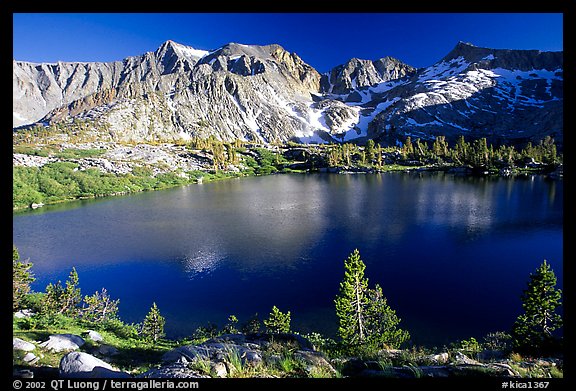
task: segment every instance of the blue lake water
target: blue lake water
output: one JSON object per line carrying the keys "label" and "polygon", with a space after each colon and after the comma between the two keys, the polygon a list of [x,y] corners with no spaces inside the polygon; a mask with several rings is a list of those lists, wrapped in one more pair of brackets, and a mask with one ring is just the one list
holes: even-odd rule
{"label": "blue lake water", "polygon": [[358,247],[371,285],[379,282],[389,303],[402,320],[401,326],[411,332],[414,343],[438,346],[472,336],[480,338],[490,331],[508,330],[521,310],[520,296],[530,275],[546,258],[557,275],[560,289],[563,281],[563,182],[536,176],[517,178],[487,178],[457,177],[442,173],[392,173],[364,175],[282,175],[245,178],[147,193],[78,202],[13,215],[13,240],[23,259],[30,258],[36,278],[32,288],[42,292],[49,282],[65,281],[73,265],[78,271],[83,295],[91,294],[105,286],[112,297],[120,299],[120,317],[127,322],[141,322],[154,301],[166,319],[166,333],[173,338],[189,335],[198,327],[211,322],[223,326],[231,313],[244,322],[256,313],[264,320],[273,305],[292,314],[292,328],[304,332],[317,331],[334,336],[337,326],[333,301],[342,278],[344,259]]}

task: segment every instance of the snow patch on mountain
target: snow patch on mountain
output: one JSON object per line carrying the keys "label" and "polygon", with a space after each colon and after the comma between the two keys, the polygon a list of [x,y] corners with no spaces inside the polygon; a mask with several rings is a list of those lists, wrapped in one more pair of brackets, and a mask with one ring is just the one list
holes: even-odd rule
{"label": "snow patch on mountain", "polygon": [[172,42],[172,45],[177,54],[180,56],[197,60],[209,54],[209,52],[205,50],[196,49],[192,47]]}
{"label": "snow patch on mountain", "polygon": [[452,59],[448,61],[442,61],[433,65],[433,66],[427,68],[419,75],[418,80],[420,82],[424,82],[430,80],[435,80],[447,77],[461,73],[461,72],[471,65],[464,57],[460,56],[459,57]]}

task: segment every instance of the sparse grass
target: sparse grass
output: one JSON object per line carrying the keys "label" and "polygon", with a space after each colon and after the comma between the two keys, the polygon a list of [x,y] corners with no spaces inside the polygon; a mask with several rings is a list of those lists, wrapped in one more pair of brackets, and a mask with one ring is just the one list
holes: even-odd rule
{"label": "sparse grass", "polygon": [[55,153],[54,156],[58,158],[65,159],[77,159],[93,157],[97,157],[106,153],[106,149],[87,149],[69,148],[59,152]]}
{"label": "sparse grass", "polygon": [[206,358],[198,357],[197,355],[188,365],[189,368],[198,372],[202,374],[209,375],[211,375],[212,371],[210,363],[210,362],[211,361]]}
{"label": "sparse grass", "polygon": [[277,365],[278,369],[285,373],[291,373],[295,371],[300,366],[298,361],[286,354],[283,354],[277,362]]}
{"label": "sparse grass", "polygon": [[308,372],[308,376],[311,378],[340,378],[343,376],[337,370],[336,373],[335,373],[331,371],[327,368],[323,366],[315,366],[309,371]]}
{"label": "sparse grass", "polygon": [[235,375],[239,375],[243,373],[243,367],[242,360],[238,351],[234,349],[231,349],[227,351],[227,355],[228,361],[230,364],[231,374]]}
{"label": "sparse grass", "polygon": [[563,378],[563,371],[555,366],[552,366],[550,369],[550,376],[553,378]]}

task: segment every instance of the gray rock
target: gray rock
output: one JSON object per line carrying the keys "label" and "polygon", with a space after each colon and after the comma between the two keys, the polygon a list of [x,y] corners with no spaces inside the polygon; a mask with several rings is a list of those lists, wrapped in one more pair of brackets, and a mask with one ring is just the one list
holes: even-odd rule
{"label": "gray rock", "polygon": [[511,377],[521,377],[510,365],[503,363],[492,363],[488,365],[496,371],[499,372],[500,376]]}
{"label": "gray rock", "polygon": [[19,338],[14,337],[13,340],[13,349],[16,350],[20,350],[29,352],[35,350],[36,346],[33,344],[29,342],[23,340]]}
{"label": "gray rock", "polygon": [[425,359],[426,359],[435,364],[445,364],[447,363],[449,359],[449,355],[447,352],[443,352],[443,353],[426,356]]}
{"label": "gray rock", "polygon": [[217,362],[215,363],[211,363],[210,366],[211,372],[215,377],[224,378],[228,376],[227,368],[224,362]]}
{"label": "gray rock", "polygon": [[100,355],[107,356],[113,356],[119,354],[119,350],[113,346],[105,344],[103,344],[98,347],[97,351]]}
{"label": "gray rock", "polygon": [[240,355],[242,362],[243,365],[256,366],[260,365],[263,361],[263,359],[261,353],[257,351],[250,349],[244,349]]}
{"label": "gray rock", "polygon": [[375,61],[358,59],[354,58],[343,64],[336,67],[331,70],[328,76],[324,76],[322,80],[322,91],[336,94],[345,94],[359,88],[372,86],[414,74],[416,69],[398,60],[391,57],[386,57]]}
{"label": "gray rock", "polygon": [[421,371],[422,377],[445,378],[450,376],[451,374],[451,370],[449,367],[443,366],[438,366],[435,365],[431,366],[420,366],[417,368]]}
{"label": "gray rock", "polygon": [[70,350],[74,350],[78,349],[85,344],[84,339],[79,336],[71,334],[60,334],[56,335],[51,335],[48,340],[40,344],[39,346],[52,351],[58,352]]}
{"label": "gray rock", "polygon": [[481,363],[475,360],[470,358],[464,354],[460,352],[457,352],[454,357],[453,365],[481,365]]}
{"label": "gray rock", "polygon": [[24,318],[28,318],[36,314],[31,310],[27,309],[22,309],[24,310],[20,310],[15,313],[14,314],[15,317],[20,319]]}
{"label": "gray rock", "polygon": [[202,374],[197,371],[189,369],[187,365],[180,362],[170,364],[166,365],[159,368],[154,368],[149,370],[144,373],[137,376],[137,378],[209,378],[210,376]]}
{"label": "gray rock", "polygon": [[19,370],[17,369],[13,369],[13,377],[18,378],[34,378],[34,373],[31,371],[27,369],[23,369]]}
{"label": "gray rock", "polygon": [[88,338],[95,342],[99,342],[103,341],[103,338],[101,334],[97,332],[92,330],[88,330],[87,333]]}
{"label": "gray rock", "polygon": [[35,364],[38,360],[39,362],[39,357],[30,352],[29,352],[23,357],[23,361],[28,363],[31,364]]}
{"label": "gray rock", "polygon": [[[155,51],[113,62],[101,63],[59,62],[55,64],[38,64],[13,60],[13,128],[41,121],[75,128],[74,119],[97,125],[95,130],[85,130],[101,140],[126,141],[179,140],[213,135],[222,140],[246,139],[264,143],[293,140],[307,141],[377,138],[393,144],[409,135],[429,141],[442,132],[451,143],[461,134],[499,139],[539,141],[547,135],[553,135],[558,144],[563,142],[563,52],[549,52],[480,48],[461,42],[446,56],[431,66],[418,69],[390,57],[373,61],[354,58],[322,75],[297,56],[276,45],[259,46],[230,43],[208,53],[169,41]],[[100,169],[109,172],[127,169],[105,159],[93,163]],[[322,101],[330,105],[322,109]]]}
{"label": "gray rock", "polygon": [[401,355],[403,351],[402,350],[394,349],[383,349],[378,352],[378,355],[384,358],[395,358]]}
{"label": "gray rock", "polygon": [[305,363],[305,369],[309,374],[317,370],[321,370],[332,374],[336,374],[336,371],[321,352],[308,350],[299,350],[293,353],[295,358]]}
{"label": "gray rock", "polygon": [[116,370],[109,364],[89,354],[82,352],[71,352],[62,357],[60,362],[59,371],[61,377],[74,378],[98,378],[102,377],[119,378],[132,378],[129,374]]}

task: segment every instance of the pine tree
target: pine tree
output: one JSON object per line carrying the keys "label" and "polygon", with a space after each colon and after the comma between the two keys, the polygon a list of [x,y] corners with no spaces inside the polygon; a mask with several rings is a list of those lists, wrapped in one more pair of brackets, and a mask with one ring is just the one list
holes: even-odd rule
{"label": "pine tree", "polygon": [[408,136],[405,141],[402,147],[401,152],[404,160],[405,159],[412,159],[414,156],[414,149],[413,145],[411,141],[411,137],[409,136]]}
{"label": "pine tree", "polygon": [[562,326],[562,319],[560,315],[556,313],[556,309],[561,306],[561,298],[562,294],[561,290],[555,288],[557,281],[555,274],[545,259],[541,266],[538,267],[535,273],[530,274],[528,285],[521,296],[524,313],[519,316],[514,324],[512,331],[515,347],[520,350],[535,352],[541,352],[547,349],[553,341],[552,332]]}
{"label": "pine tree", "polygon": [[270,314],[269,313],[269,318],[263,321],[264,324],[268,333],[286,333],[290,332],[291,315],[289,310],[287,313],[283,313],[274,305]]}
{"label": "pine tree", "polygon": [[365,264],[361,261],[358,249],[355,249],[351,255],[344,262],[345,272],[344,278],[340,285],[340,294],[335,298],[336,312],[339,319],[339,326],[338,333],[344,344],[351,347],[360,345],[365,342],[366,336],[366,317],[365,310],[367,306],[368,300],[366,295],[368,287],[368,279],[364,277]]}
{"label": "pine tree", "polygon": [[365,157],[367,161],[368,164],[371,164],[374,159],[374,153],[375,143],[373,139],[369,139],[367,142],[365,150]]}
{"label": "pine tree", "polygon": [[75,268],[73,267],[66,282],[66,286],[64,292],[63,312],[70,315],[76,315],[78,312],[78,308],[82,300],[81,291],[79,287],[79,277],[77,272]]}
{"label": "pine tree", "polygon": [[382,156],[382,148],[379,143],[377,146],[376,152],[376,156],[377,166],[380,167],[382,166],[382,161],[383,163]]}
{"label": "pine tree", "polygon": [[101,322],[117,318],[119,300],[112,300],[108,294],[106,289],[102,287],[101,293],[97,291],[91,296],[86,296],[84,299],[85,306],[81,312],[83,318],[93,322]]}
{"label": "pine tree", "polygon": [[28,262],[20,262],[20,257],[17,248],[13,245],[13,310],[15,311],[19,309],[24,305],[24,301],[27,295],[30,291],[30,285],[35,279],[30,271],[33,264]]}
{"label": "pine tree", "polygon": [[144,338],[152,340],[155,343],[161,338],[165,335],[164,332],[165,318],[161,316],[160,312],[155,302],[154,302],[149,312],[146,316],[143,322],[141,330],[141,334]]}
{"label": "pine tree", "polygon": [[338,333],[344,346],[352,353],[362,350],[370,350],[386,348],[396,348],[411,337],[409,333],[397,327],[400,321],[395,312],[389,306],[378,283],[373,290],[368,288],[368,279],[364,277],[365,265],[360,257],[359,252],[356,248],[345,261],[345,273],[344,278],[340,284],[340,292],[335,300],[337,316],[339,320],[339,326]]}
{"label": "pine tree", "polygon": [[395,311],[389,306],[380,286],[376,284],[374,289],[369,289],[367,293],[368,301],[368,305],[366,309],[366,317],[367,345],[373,349],[395,349],[410,338],[410,333],[397,327],[401,320],[397,316]]}
{"label": "pine tree", "polygon": [[79,277],[75,268],[72,268],[65,286],[62,286],[61,281],[59,281],[55,284],[49,283],[45,290],[46,292],[43,302],[43,311],[50,313],[58,313],[73,316],[78,315],[79,306],[82,300],[81,291],[79,287]]}

